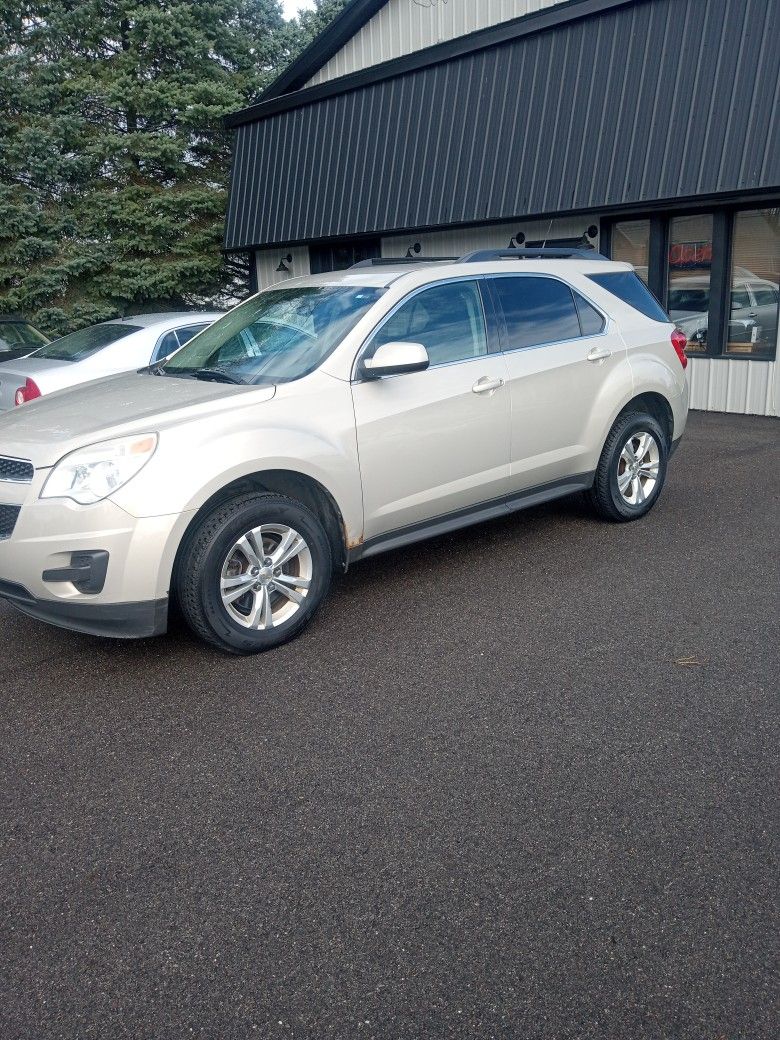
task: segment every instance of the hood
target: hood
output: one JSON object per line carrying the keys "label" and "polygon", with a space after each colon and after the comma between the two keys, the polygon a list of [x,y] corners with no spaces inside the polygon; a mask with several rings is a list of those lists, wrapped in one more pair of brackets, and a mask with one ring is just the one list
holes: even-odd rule
{"label": "hood", "polygon": [[0,454],[31,459],[38,469],[53,465],[65,454],[87,444],[135,433],[160,431],[170,424],[212,415],[240,396],[247,405],[269,400],[275,395],[275,386],[242,386],[151,374],[143,372],[112,376],[60,391],[0,414]]}

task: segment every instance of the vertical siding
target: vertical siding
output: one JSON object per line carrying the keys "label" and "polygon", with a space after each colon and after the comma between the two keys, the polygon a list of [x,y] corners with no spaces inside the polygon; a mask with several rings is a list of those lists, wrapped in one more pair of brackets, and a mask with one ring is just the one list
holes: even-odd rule
{"label": "vertical siding", "polygon": [[340,50],[308,81],[307,86],[313,86],[365,68],[463,35],[553,6],[562,0],[390,0],[387,4]]}
{"label": "vertical siding", "polygon": [[[291,247],[281,246],[273,249],[256,251],[255,256],[258,289],[262,289],[272,285],[305,275],[310,274],[309,251],[307,246],[301,246]],[[292,254],[292,262],[286,265],[291,268],[290,273],[277,271],[281,258]]]}
{"label": "vertical siding", "polygon": [[690,406],[695,409],[745,414],[778,416],[778,367],[776,362],[718,358],[691,358],[687,371],[690,390]]}
{"label": "vertical siding", "polygon": [[[238,127],[225,241],[229,249],[366,234],[395,234],[408,228],[504,222],[525,215],[573,213],[658,200],[780,186],[780,148],[772,105],[780,80],[780,48],[761,45],[780,33],[780,0],[656,0],[640,1],[319,99],[292,94],[290,106]],[[707,62],[680,62],[680,54],[707,54]],[[736,69],[733,57],[747,48],[753,55]],[[737,73],[742,94],[734,94]]]}

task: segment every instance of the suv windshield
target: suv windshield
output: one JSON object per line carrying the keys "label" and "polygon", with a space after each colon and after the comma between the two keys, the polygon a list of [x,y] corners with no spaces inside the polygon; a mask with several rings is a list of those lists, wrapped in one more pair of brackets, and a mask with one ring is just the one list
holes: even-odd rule
{"label": "suv windshield", "polygon": [[109,345],[131,334],[141,330],[141,326],[126,324],[110,324],[106,323],[93,326],[64,336],[53,341],[35,352],[31,356],[37,358],[73,362],[82,360]]}
{"label": "suv windshield", "polygon": [[188,375],[198,378],[246,384],[289,382],[300,378],[317,368],[383,293],[383,288],[325,285],[268,290],[248,300],[195,337],[165,362],[161,370],[170,375]]}

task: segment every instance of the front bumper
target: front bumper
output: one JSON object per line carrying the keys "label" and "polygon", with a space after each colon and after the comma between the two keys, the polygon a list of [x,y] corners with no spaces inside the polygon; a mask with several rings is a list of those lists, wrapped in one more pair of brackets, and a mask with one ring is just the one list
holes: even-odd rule
{"label": "front bumper", "polygon": [[36,599],[26,588],[16,583],[0,580],[0,598],[5,600],[27,615],[60,627],[91,635],[130,639],[148,637],[162,634],[167,630],[168,598],[137,603],[93,603]]}
{"label": "front bumper", "polygon": [[[159,634],[166,631],[169,589],[176,550],[192,513],[136,518],[108,499],[91,506],[80,506],[66,499],[41,500],[38,496],[47,472],[38,470],[31,485],[0,483],[0,502],[20,509],[10,537],[0,539],[0,596],[32,617],[81,632],[123,638],[135,638]],[[108,554],[104,573],[97,567],[84,572],[84,560],[104,560]]]}

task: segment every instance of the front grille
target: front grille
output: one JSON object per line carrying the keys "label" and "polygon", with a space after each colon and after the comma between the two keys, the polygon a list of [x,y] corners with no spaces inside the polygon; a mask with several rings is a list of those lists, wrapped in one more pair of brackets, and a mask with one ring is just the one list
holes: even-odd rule
{"label": "front grille", "polygon": [[4,505],[0,504],[0,540],[9,538],[13,533],[21,507],[17,505]]}
{"label": "front grille", "polygon": [[0,456],[0,480],[5,481],[29,483],[32,481],[34,474],[34,467],[31,462],[25,460]]}

